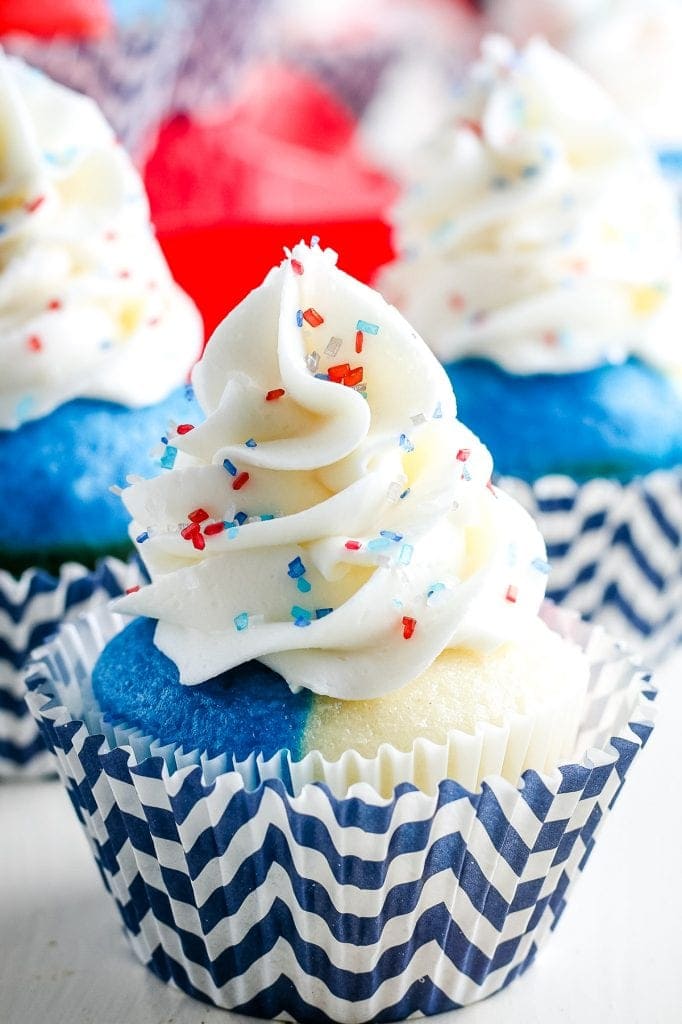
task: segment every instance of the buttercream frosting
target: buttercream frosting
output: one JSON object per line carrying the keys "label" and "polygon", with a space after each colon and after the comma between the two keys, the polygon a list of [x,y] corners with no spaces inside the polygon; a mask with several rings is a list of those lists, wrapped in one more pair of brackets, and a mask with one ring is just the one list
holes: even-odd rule
{"label": "buttercream frosting", "polygon": [[519,53],[503,37],[489,37],[446,122],[424,147],[415,166],[413,186],[394,210],[394,227],[399,258],[378,277],[378,287],[394,301],[446,362],[468,354],[490,359],[514,373],[570,372],[623,361],[632,353],[657,366],[680,368],[680,346],[674,342],[682,310],[682,287],[679,230],[674,200],[641,137],[597,83],[543,41],[534,39]]}
{"label": "buttercream frosting", "polygon": [[456,418],[455,397],[442,367],[400,314],[376,292],[336,269],[336,253],[300,243],[218,327],[193,373],[193,386],[206,421],[167,439],[175,451],[173,470],[157,478],[133,483],[122,495],[133,520],[131,530],[152,582],[117,602],[117,610],[158,619],[154,643],[178,665],[181,682],[195,685],[252,658],[281,673],[290,686],[348,699],[376,697],[415,678],[448,646],[493,649],[511,638],[522,643],[543,599],[547,568],[543,542],[531,519],[515,502],[489,484],[493,464],[486,448]]}
{"label": "buttercream frosting", "polygon": [[109,400],[132,407],[156,403],[184,381],[201,345],[201,323],[194,305],[173,282],[150,225],[148,205],[141,180],[95,104],[0,51],[0,350],[3,359],[0,377],[0,429],[12,429],[24,421],[41,417],[75,396]]}

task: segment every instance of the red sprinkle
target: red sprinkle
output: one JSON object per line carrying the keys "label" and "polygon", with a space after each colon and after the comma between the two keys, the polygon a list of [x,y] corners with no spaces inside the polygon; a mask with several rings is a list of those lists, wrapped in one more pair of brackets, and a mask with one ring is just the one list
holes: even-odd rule
{"label": "red sprinkle", "polygon": [[216,535],[224,531],[224,523],[221,521],[207,525],[204,529],[204,534],[207,536],[211,536]]}
{"label": "red sprinkle", "polygon": [[58,310],[62,308],[62,302],[58,299],[53,299],[48,302],[47,306],[48,310],[55,311],[53,310]]}
{"label": "red sprinkle", "polygon": [[324,319],[314,308],[309,308],[303,312],[303,319],[312,327],[318,327],[324,323]]}
{"label": "red sprinkle", "polygon": [[557,333],[553,330],[548,330],[543,333],[542,338],[543,341],[546,345],[553,346],[557,344],[558,338]]}
{"label": "red sprinkle", "polygon": [[453,311],[458,312],[462,310],[465,305],[465,300],[461,294],[456,293],[451,295],[448,301],[449,306]]}
{"label": "red sprinkle", "polygon": [[492,480],[489,480],[486,485],[486,487],[491,493],[496,499],[497,497],[497,493],[496,495],[495,489],[492,483]]}
{"label": "red sprinkle", "polygon": [[188,517],[191,523],[198,524],[202,523],[209,518],[209,514],[202,508],[198,508],[189,514]]}
{"label": "red sprinkle", "polygon": [[330,380],[336,383],[343,383],[345,377],[349,374],[351,369],[349,363],[343,363],[345,364],[340,364],[330,367],[327,372]]}
{"label": "red sprinkle", "polygon": [[106,231],[104,236],[107,241],[113,241],[118,237],[116,232],[112,230]]}
{"label": "red sprinkle", "polygon": [[268,391],[265,397],[267,401],[273,401],[279,399],[285,395],[285,388],[278,388]]}
{"label": "red sprinkle", "polygon": [[511,603],[516,603],[518,595],[518,588],[515,586],[510,584],[507,589],[505,596],[506,600]]}
{"label": "red sprinkle", "polygon": [[364,336],[363,331],[357,329],[355,340],[355,351],[358,355],[363,351]]}
{"label": "red sprinkle", "polygon": [[128,595],[139,591],[140,589],[140,585],[136,585],[125,590],[126,595]]}
{"label": "red sprinkle", "polygon": [[119,271],[118,277],[122,279],[126,279],[130,277],[130,271],[126,269],[122,269],[124,270]]}
{"label": "red sprinkle", "polygon": [[25,210],[29,213],[33,213],[42,205],[45,200],[45,195],[39,195],[39,196],[28,202],[24,204]]}
{"label": "red sprinkle", "polygon": [[38,352],[42,350],[43,346],[41,339],[36,335],[31,335],[27,340],[27,346],[30,350],[34,352]]}
{"label": "red sprinkle", "polygon": [[191,541],[195,549],[202,550],[205,548],[205,540],[203,536],[198,522],[193,522],[181,531],[181,536],[185,539]]}
{"label": "red sprinkle", "polygon": [[361,546],[361,542],[354,540],[348,540],[345,544],[346,549],[355,551],[360,550]]}
{"label": "red sprinkle", "polygon": [[482,138],[482,127],[481,123],[469,118],[460,118],[459,123],[460,127],[468,129],[478,137]]}
{"label": "red sprinkle", "polygon": [[302,275],[304,271],[303,265],[296,259],[291,259],[291,267],[294,273],[298,275]]}
{"label": "red sprinkle", "polygon": [[177,431],[176,431],[178,435],[184,435],[188,433],[194,429],[194,424],[185,423],[177,426]]}
{"label": "red sprinkle", "polygon": [[459,449],[456,456],[457,461],[463,462],[467,461],[471,453],[471,449]]}
{"label": "red sprinkle", "polygon": [[405,616],[402,618],[403,634],[404,639],[409,640],[413,635],[417,624],[417,620],[409,616]]}
{"label": "red sprinkle", "polygon": [[249,481],[250,477],[248,472],[244,471],[236,476],[233,481],[232,486],[233,490],[239,490]]}
{"label": "red sprinkle", "polygon": [[353,369],[344,377],[343,382],[344,386],[353,387],[362,382],[364,373],[362,365]]}

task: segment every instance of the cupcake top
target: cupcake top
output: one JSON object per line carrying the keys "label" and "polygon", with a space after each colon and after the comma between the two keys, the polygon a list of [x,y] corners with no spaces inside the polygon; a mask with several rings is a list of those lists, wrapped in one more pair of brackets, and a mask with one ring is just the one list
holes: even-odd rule
{"label": "cupcake top", "polygon": [[414,679],[449,646],[491,650],[509,640],[530,637],[545,587],[547,567],[543,542],[532,521],[515,502],[490,485],[490,453],[456,418],[455,398],[443,369],[407,322],[375,292],[338,270],[334,252],[300,243],[218,327],[193,373],[194,390],[207,419],[195,428],[186,423],[163,463],[174,467],[162,477],[133,483],[122,495],[134,521],[130,531],[153,581],[119,601],[116,610],[156,618],[155,644],[178,665],[181,683],[198,684],[250,659],[257,659],[283,676],[290,686],[348,699],[375,697]]}
{"label": "cupcake top", "polygon": [[0,176],[0,330],[3,369],[0,378],[0,429],[11,429],[28,420],[40,418],[74,397],[102,399],[133,407],[156,403],[183,382],[201,346],[201,324],[194,306],[173,281],[152,231],[146,197],[140,178],[95,104],[0,51],[0,93],[2,145]]}
{"label": "cupcake top", "polygon": [[534,39],[519,53],[502,37],[489,37],[444,125],[423,149],[414,171],[414,184],[393,212],[399,259],[381,274],[378,284],[427,338],[439,357],[447,361],[469,355],[487,358],[515,374],[576,371],[625,360],[632,354],[663,368],[680,368],[680,350],[674,341],[682,310],[682,285],[678,221],[674,200],[640,135],[597,84],[541,40]]}

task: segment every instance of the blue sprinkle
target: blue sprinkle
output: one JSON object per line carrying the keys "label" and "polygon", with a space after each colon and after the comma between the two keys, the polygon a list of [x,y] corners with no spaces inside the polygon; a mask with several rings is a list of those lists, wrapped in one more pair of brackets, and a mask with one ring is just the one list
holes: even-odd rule
{"label": "blue sprinkle", "polygon": [[523,168],[521,172],[521,176],[526,179],[534,177],[539,173],[539,167],[536,165],[528,165]]}
{"label": "blue sprinkle", "polygon": [[308,580],[302,577],[297,580],[297,587],[300,593],[307,593],[311,591],[312,587]]}
{"label": "blue sprinkle", "polygon": [[303,315],[302,310],[298,309],[296,313],[296,324],[300,329],[303,325]]}
{"label": "blue sprinkle", "polygon": [[147,531],[144,531],[136,537],[136,542],[141,544],[149,539],[149,535]]}
{"label": "blue sprinkle", "polygon": [[237,476],[237,469],[231,461],[227,458],[223,460],[223,466],[226,471],[232,476]]}
{"label": "blue sprinkle", "polygon": [[298,618],[294,620],[294,625],[301,628],[311,625],[311,619],[302,618]]}
{"label": "blue sprinkle", "polygon": [[185,387],[185,397],[187,401],[192,401],[194,398],[194,390],[192,384],[187,384]]}
{"label": "blue sprinkle", "polygon": [[472,479],[471,473],[466,465],[464,465],[462,471],[462,478],[467,482]]}
{"label": "blue sprinkle", "polygon": [[434,409],[433,418],[436,419],[442,418],[442,411],[441,402],[439,401]]}
{"label": "blue sprinkle", "polygon": [[414,451],[414,446],[406,435],[404,433],[400,435],[399,444],[401,448],[407,452],[411,452]]}
{"label": "blue sprinkle", "polygon": [[318,620],[332,613],[333,608],[319,608],[315,610],[315,616]]}
{"label": "blue sprinkle", "polygon": [[243,631],[248,627],[248,623],[249,617],[247,612],[242,612],[233,618],[234,624],[237,631]]}
{"label": "blue sprinkle", "polygon": [[390,541],[397,543],[403,539],[403,535],[387,530],[380,530],[380,536],[386,538]]}
{"label": "blue sprinkle", "polygon": [[398,562],[402,565],[409,565],[411,561],[413,553],[413,546],[409,544],[404,544],[401,548],[399,553]]}
{"label": "blue sprinkle", "polygon": [[161,437],[161,442],[165,445],[169,444],[168,443],[168,439],[165,435]]}
{"label": "blue sprinkle", "polygon": [[267,521],[274,520],[275,517],[274,514],[261,514],[260,518],[262,522],[263,521]]}
{"label": "blue sprinkle", "polygon": [[403,491],[400,495],[400,499],[405,499],[410,493],[411,489],[408,487],[407,489]]}
{"label": "blue sprinkle", "polygon": [[490,184],[491,188],[496,189],[505,189],[509,184],[509,180],[502,176],[496,176],[491,179]]}
{"label": "blue sprinkle", "polygon": [[288,565],[287,574],[293,579],[297,579],[305,575],[306,569],[300,557],[296,556]]}
{"label": "blue sprinkle", "polygon": [[313,247],[319,245],[320,237],[314,234],[311,238],[311,247]]}
{"label": "blue sprinkle", "polygon": [[246,513],[242,511],[238,511],[235,516],[235,520],[240,526],[244,524],[248,517]]}
{"label": "blue sprinkle", "polygon": [[254,448],[257,446],[257,442],[252,437],[244,442],[245,446],[250,448]]}
{"label": "blue sprinkle", "polygon": [[316,373],[315,376],[318,379],[324,380],[328,380],[330,379],[328,374],[324,373]]}
{"label": "blue sprinkle", "polygon": [[536,558],[531,562],[532,567],[544,575],[548,575],[551,569],[551,565],[546,561],[540,558]]}
{"label": "blue sprinkle", "polygon": [[300,626],[309,625],[313,614],[308,610],[294,604],[291,609],[291,615],[294,620],[294,624]]}
{"label": "blue sprinkle", "polygon": [[381,537],[370,540],[367,545],[368,549],[373,550],[380,550],[389,547],[391,542],[385,537]]}
{"label": "blue sprinkle", "polygon": [[160,460],[160,463],[163,468],[172,469],[177,455],[177,448],[168,444],[166,449]]}
{"label": "blue sprinkle", "polygon": [[0,223],[0,234],[4,234],[7,230],[7,225],[4,223]]}
{"label": "blue sprinkle", "polygon": [[379,330],[379,326],[375,324],[362,320],[363,319],[358,319],[356,326],[356,330],[373,335],[377,335]]}
{"label": "blue sprinkle", "polygon": [[224,520],[224,525],[228,539],[233,539],[237,537],[239,530],[238,525],[233,521],[228,522]]}
{"label": "blue sprinkle", "polygon": [[445,590],[445,585],[441,582],[436,582],[430,587],[427,592],[427,603],[431,602],[431,599],[444,590]]}

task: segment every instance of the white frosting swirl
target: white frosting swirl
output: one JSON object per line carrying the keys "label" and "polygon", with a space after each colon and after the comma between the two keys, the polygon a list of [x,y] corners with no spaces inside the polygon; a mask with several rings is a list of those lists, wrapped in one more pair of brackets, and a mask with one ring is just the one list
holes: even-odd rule
{"label": "white frosting swirl", "polygon": [[580,70],[540,40],[532,40],[520,54],[502,37],[491,37],[483,42],[482,56],[453,107],[451,117],[422,152],[413,188],[397,207],[394,216],[399,259],[379,276],[378,285],[420,330],[443,361],[474,354],[495,361],[514,373],[567,372],[625,360],[631,353],[663,367],[680,366],[680,346],[673,344],[682,314],[682,288],[679,231],[674,201],[643,141],[603,91]]}
{"label": "white frosting swirl", "polygon": [[173,281],[151,229],[147,201],[140,178],[93,101],[59,85],[17,60],[0,54],[0,348],[3,357],[0,378],[0,429],[11,429],[26,420],[41,417],[76,396],[106,399],[136,407],[159,401],[184,380],[201,346],[201,323],[195,307]]}
{"label": "white frosting swirl", "polygon": [[404,319],[375,292],[335,268],[336,253],[302,244],[219,325],[192,377],[196,394],[206,416],[205,422],[171,442],[182,451],[172,472],[128,487],[123,498],[134,520],[131,530],[153,582],[118,602],[118,610],[159,619],[154,641],[178,666],[182,683],[195,684],[255,657],[281,674],[291,685],[347,699],[369,698],[399,687],[428,667],[444,648],[460,645],[493,648],[511,637],[521,640],[535,617],[545,589],[544,544],[530,517],[510,498],[488,486],[492,465],[488,451],[455,417],[455,399],[443,369]]}

